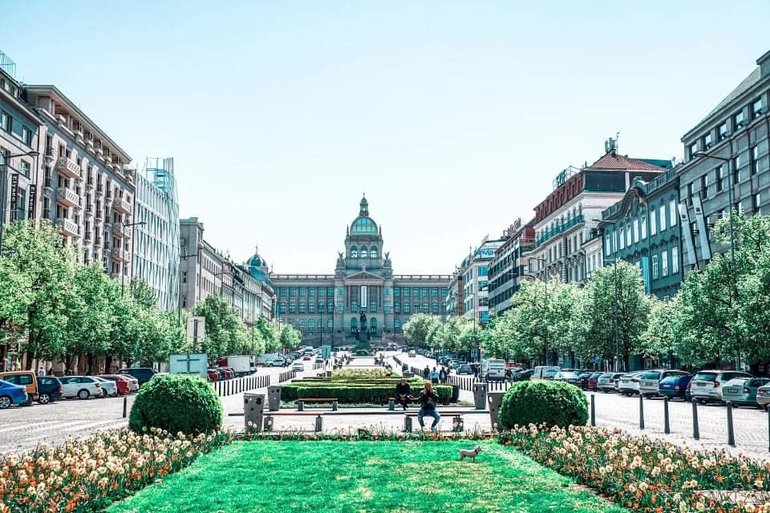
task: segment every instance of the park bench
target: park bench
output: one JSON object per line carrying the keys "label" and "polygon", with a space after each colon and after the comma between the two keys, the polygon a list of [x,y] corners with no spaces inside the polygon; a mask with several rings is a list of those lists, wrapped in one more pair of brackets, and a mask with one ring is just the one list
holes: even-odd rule
{"label": "park bench", "polygon": [[318,432],[322,431],[322,419],[323,413],[319,413],[310,411],[301,411],[297,412],[293,411],[272,411],[274,412],[265,413],[263,420],[264,431],[273,431],[273,417],[280,416],[289,416],[293,417],[298,416],[302,417],[305,416],[315,416],[315,422],[314,431]]}
{"label": "park bench", "polygon": [[[389,397],[388,400],[388,410],[391,411],[395,411],[395,405],[397,401],[398,400],[394,397]],[[417,402],[418,398],[416,397],[410,397],[407,402],[410,403]]]}
{"label": "park bench", "polygon": [[297,411],[304,411],[304,407],[305,403],[320,403],[318,404],[327,403],[332,403],[332,411],[338,411],[338,398],[298,398],[296,402],[297,404]]}
{"label": "park bench", "polygon": [[[453,419],[451,432],[462,432],[464,425],[463,415],[468,412],[439,411],[442,422],[446,419]],[[418,415],[418,411],[413,411],[411,412],[405,412],[404,421],[404,431],[410,433],[413,431],[413,421]],[[428,426],[433,422],[433,417],[426,417],[425,421]]]}

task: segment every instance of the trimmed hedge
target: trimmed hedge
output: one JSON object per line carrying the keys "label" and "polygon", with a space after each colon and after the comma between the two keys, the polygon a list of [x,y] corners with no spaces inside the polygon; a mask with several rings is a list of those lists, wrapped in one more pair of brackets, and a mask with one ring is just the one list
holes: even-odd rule
{"label": "trimmed hedge", "polygon": [[498,418],[498,422],[503,429],[511,429],[516,425],[525,426],[529,424],[545,424],[549,426],[566,427],[570,425],[585,425],[588,419],[588,403],[584,393],[577,387],[568,383],[553,381],[538,380],[519,382],[510,387],[504,396]]}
{"label": "trimmed hedge", "polygon": [[222,425],[223,406],[217,394],[209,384],[198,377],[177,375],[164,375],[155,377],[140,388],[132,407],[129,422],[129,428],[138,433],[154,428],[163,429],[174,435],[180,432],[187,434],[207,433],[218,430]]}
{"label": "trimmed hedge", "polygon": [[[281,387],[281,399],[285,401],[294,401],[300,398],[335,398],[341,403],[360,403],[387,404],[389,398],[395,396],[395,385],[399,382],[399,378],[359,379],[348,379],[340,380],[325,378],[314,378],[293,381]],[[434,389],[443,404],[448,404],[452,398],[453,390],[452,385],[434,385]],[[421,379],[414,378],[408,381],[412,389],[412,395],[417,396],[426,382]]]}

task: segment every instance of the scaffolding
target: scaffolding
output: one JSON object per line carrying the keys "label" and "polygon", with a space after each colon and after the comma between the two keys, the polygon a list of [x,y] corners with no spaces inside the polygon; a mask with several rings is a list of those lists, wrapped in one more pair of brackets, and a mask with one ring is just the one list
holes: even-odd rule
{"label": "scaffolding", "polygon": [[0,51],[0,67],[5,73],[9,75],[15,80],[16,78],[16,65],[14,61],[7,56],[4,52]]}

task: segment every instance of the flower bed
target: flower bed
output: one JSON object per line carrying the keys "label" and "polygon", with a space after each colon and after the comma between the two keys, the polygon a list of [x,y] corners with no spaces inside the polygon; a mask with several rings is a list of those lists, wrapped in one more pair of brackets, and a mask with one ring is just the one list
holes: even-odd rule
{"label": "flower bed", "polygon": [[21,455],[12,454],[0,457],[0,513],[23,512],[28,513],[95,512],[165,476],[186,467],[199,456],[232,441],[234,435],[226,432],[187,438],[181,434],[173,436],[164,431],[154,430],[147,434],[141,435],[123,429],[98,434],[53,447],[42,444],[35,450]]}
{"label": "flower bed", "polygon": [[[598,491],[632,511],[656,513],[698,511],[720,513],[770,511],[770,503],[757,503],[766,501],[770,490],[770,464],[744,457],[735,457],[724,451],[698,451],[642,436],[634,436],[615,430],[573,426],[567,429],[541,427],[530,425],[499,434],[499,442],[517,448],[537,461]],[[749,492],[744,494],[734,494],[735,490]]]}

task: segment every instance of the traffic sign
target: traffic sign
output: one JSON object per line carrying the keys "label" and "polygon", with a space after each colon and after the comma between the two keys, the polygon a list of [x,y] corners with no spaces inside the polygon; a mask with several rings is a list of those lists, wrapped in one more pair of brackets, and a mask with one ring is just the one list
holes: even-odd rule
{"label": "traffic sign", "polygon": [[192,316],[188,318],[186,329],[187,341],[194,344],[205,340],[205,317],[199,316]]}

